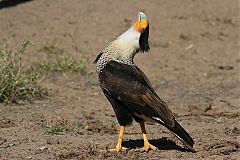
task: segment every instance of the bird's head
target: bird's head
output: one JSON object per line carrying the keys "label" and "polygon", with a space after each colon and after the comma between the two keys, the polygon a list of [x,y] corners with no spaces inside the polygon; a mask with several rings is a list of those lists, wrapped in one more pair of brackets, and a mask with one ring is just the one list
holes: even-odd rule
{"label": "bird's head", "polygon": [[143,12],[139,12],[138,14],[138,18],[136,22],[135,23],[135,27],[136,31],[139,31],[137,32],[142,33],[144,29],[146,29],[148,25],[148,22],[146,16]]}
{"label": "bird's head", "polygon": [[146,16],[143,12],[139,12],[138,15],[138,19],[135,24],[135,26],[136,30],[140,33],[139,43],[141,53],[142,52],[148,51],[150,48],[148,43],[149,31],[149,26]]}
{"label": "bird's head", "polygon": [[143,12],[139,12],[138,14],[138,18],[137,20],[132,27],[131,27],[118,38],[119,39],[124,41],[129,45],[133,46],[138,53],[138,51],[142,52],[146,52],[150,49],[148,41],[149,33],[149,24],[145,14]]}

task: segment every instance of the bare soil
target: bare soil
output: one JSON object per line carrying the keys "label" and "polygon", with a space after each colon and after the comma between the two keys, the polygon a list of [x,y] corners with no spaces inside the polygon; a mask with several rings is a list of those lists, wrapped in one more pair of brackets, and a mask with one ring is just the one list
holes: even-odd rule
{"label": "bare soil", "polygon": [[[79,1],[75,0],[36,0],[0,10],[0,44],[5,44],[9,48],[16,50],[24,39],[28,39],[33,43],[23,58],[24,62],[27,65],[46,59],[46,55],[38,51],[48,42],[55,41],[59,47],[64,49],[71,55],[86,62],[87,74],[75,73],[58,74],[50,73],[42,79],[41,84],[49,89],[51,93],[50,98],[21,105],[17,104],[7,105],[0,104],[0,160],[15,159],[154,159],[239,159],[240,155],[240,75],[239,6],[239,0],[184,0],[179,1],[159,0],[141,1],[137,0],[129,1],[117,1],[107,0],[103,1],[83,0]],[[116,144],[118,132],[118,125],[113,110],[99,88],[95,72],[95,67],[92,63],[99,52],[103,48],[117,36],[127,29],[135,20],[139,10],[144,10],[150,22],[150,43],[151,51],[146,54],[138,54],[135,59],[136,64],[146,73],[160,97],[167,103],[181,124],[194,138],[196,153],[187,152],[181,143],[174,138],[164,127],[156,124],[147,124],[147,130],[152,143],[158,147],[158,151],[141,152],[139,149],[143,144],[140,128],[136,123],[126,129],[124,136],[124,146],[131,148],[127,152],[119,153],[108,152]],[[50,134],[46,131],[46,126],[57,125],[61,125],[64,129],[60,135]]]}

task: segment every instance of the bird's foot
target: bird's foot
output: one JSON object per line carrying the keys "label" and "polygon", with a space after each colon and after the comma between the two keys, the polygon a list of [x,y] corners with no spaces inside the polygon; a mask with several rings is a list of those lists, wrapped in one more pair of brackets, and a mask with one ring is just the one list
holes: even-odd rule
{"label": "bird's foot", "polygon": [[112,149],[109,150],[112,152],[120,152],[128,150],[128,148],[120,146],[119,147],[117,146],[116,148]]}
{"label": "bird's foot", "polygon": [[140,150],[147,152],[151,150],[158,150],[158,148],[148,142],[146,143],[145,143],[143,148]]}

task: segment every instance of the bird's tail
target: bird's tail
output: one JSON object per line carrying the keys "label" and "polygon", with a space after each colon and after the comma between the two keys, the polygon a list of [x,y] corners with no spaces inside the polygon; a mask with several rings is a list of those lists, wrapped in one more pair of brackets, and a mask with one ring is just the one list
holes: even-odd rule
{"label": "bird's tail", "polygon": [[174,127],[168,128],[185,146],[192,151],[195,152],[194,147],[193,149],[194,142],[192,138],[182,126],[175,120],[175,124]]}
{"label": "bird's tail", "polygon": [[172,132],[186,147],[193,152],[196,152],[193,147],[194,143],[194,142],[192,138],[182,126],[175,120],[175,125],[172,127],[170,127],[161,123],[162,124]]}

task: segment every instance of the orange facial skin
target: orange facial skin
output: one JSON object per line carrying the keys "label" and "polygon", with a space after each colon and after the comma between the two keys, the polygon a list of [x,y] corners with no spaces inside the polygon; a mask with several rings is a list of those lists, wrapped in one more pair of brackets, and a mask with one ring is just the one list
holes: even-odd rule
{"label": "orange facial skin", "polygon": [[139,33],[140,32],[147,27],[148,23],[146,19],[141,19],[143,20],[137,20],[135,24],[136,29]]}

